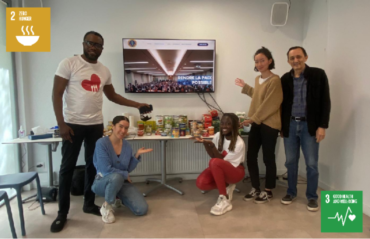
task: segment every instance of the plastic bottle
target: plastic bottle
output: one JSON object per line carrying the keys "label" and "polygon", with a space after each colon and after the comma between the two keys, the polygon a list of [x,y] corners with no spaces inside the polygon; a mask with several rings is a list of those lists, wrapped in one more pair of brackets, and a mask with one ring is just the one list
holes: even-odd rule
{"label": "plastic bottle", "polygon": [[60,133],[59,128],[60,127],[57,126],[53,127],[54,131],[53,136],[53,138],[57,138],[60,137]]}
{"label": "plastic bottle", "polygon": [[19,138],[21,138],[25,137],[25,130],[24,132],[23,128],[21,124],[19,131],[18,130],[19,136]]}

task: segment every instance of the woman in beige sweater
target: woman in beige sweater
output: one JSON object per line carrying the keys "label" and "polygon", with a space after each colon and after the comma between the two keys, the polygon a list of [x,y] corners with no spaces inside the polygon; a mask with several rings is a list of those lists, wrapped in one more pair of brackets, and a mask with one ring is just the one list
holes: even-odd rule
{"label": "woman in beige sweater", "polygon": [[[247,163],[248,169],[252,184],[252,190],[243,199],[247,201],[252,200],[256,203],[264,203],[274,196],[271,191],[276,185],[276,173],[275,150],[278,133],[281,128],[280,107],[283,97],[281,82],[279,76],[272,73],[270,69],[274,69],[274,61],[271,52],[266,48],[263,47],[254,54],[255,70],[262,74],[255,78],[255,86],[254,88],[245,83],[242,79],[237,78],[234,83],[242,88],[242,93],[246,94],[252,98],[248,115],[249,119],[245,120],[242,124],[246,126],[252,124],[248,142]],[[263,160],[266,166],[266,174],[265,189],[261,193],[259,180],[258,153],[261,145],[263,153]]]}

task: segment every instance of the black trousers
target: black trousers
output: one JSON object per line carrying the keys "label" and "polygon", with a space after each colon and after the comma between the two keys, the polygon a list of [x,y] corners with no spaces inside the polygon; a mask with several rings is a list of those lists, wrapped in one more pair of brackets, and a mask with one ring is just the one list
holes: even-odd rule
{"label": "black trousers", "polygon": [[103,124],[93,125],[79,125],[66,123],[70,127],[71,127],[75,134],[71,136],[73,142],[63,140],[62,145],[62,159],[59,177],[59,208],[58,215],[67,216],[70,206],[70,193],[73,175],[83,141],[84,142],[85,152],[85,174],[84,197],[84,207],[87,208],[94,206],[95,196],[91,189],[96,174],[96,170],[93,164],[93,157],[96,141],[103,136]]}
{"label": "black trousers", "polygon": [[262,144],[263,160],[266,166],[266,175],[265,188],[270,189],[275,188],[276,184],[276,179],[277,171],[275,157],[275,150],[277,139],[278,133],[279,131],[268,126],[263,124],[258,125],[253,122],[251,129],[248,140],[247,163],[249,174],[251,178],[252,187],[256,189],[260,189],[259,171],[258,164],[258,153]]}

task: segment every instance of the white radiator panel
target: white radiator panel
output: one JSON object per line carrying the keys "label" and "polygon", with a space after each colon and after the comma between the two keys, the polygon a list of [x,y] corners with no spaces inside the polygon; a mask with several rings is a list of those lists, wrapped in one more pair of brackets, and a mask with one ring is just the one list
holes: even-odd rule
{"label": "white radiator panel", "polygon": [[[195,173],[199,173],[208,167],[208,163],[210,159],[204,148],[203,144],[195,144],[194,141],[188,140],[168,140],[166,150],[167,170],[167,174]],[[142,155],[142,161],[130,175],[136,176],[140,175],[161,174],[160,141],[142,141],[128,141],[132,146],[134,152],[136,152],[138,148],[142,147],[149,148],[153,148],[153,152]]]}

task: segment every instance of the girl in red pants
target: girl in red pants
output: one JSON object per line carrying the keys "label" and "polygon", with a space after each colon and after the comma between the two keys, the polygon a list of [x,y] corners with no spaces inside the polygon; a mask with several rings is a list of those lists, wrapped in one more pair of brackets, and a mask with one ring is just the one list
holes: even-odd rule
{"label": "girl in red pants", "polygon": [[245,157],[245,144],[238,132],[239,126],[239,119],[235,114],[227,113],[222,116],[220,127],[220,132],[215,134],[214,138],[212,140],[207,140],[200,138],[193,138],[198,142],[203,144],[208,154],[212,158],[209,163],[209,167],[202,172],[197,179],[196,184],[199,189],[205,190],[219,189],[219,196],[216,204],[212,207],[210,212],[215,215],[221,215],[231,210],[232,206],[231,202],[232,196],[236,183],[243,179],[245,172],[243,164]]}

